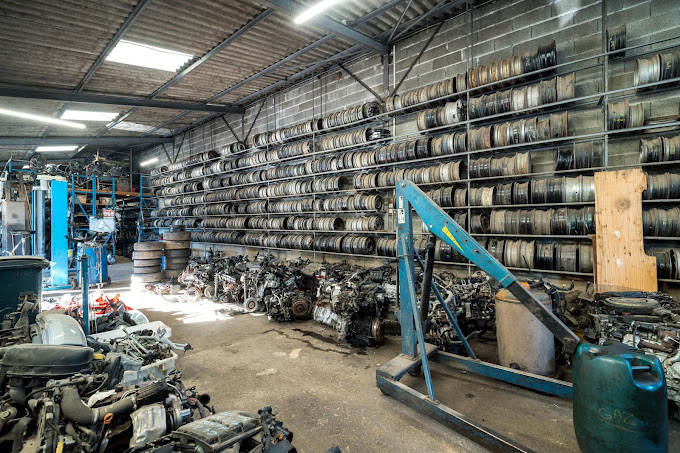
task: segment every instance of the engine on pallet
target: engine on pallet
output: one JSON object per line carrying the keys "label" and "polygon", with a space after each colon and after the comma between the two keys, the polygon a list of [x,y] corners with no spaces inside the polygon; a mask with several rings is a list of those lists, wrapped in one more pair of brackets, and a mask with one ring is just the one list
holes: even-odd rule
{"label": "engine on pallet", "polygon": [[606,342],[617,341],[658,357],[662,364],[666,377],[669,399],[676,418],[680,418],[680,322],[680,305],[665,293],[623,292],[598,293],[593,295],[586,292],[574,292],[566,297],[562,319],[575,330],[582,331],[586,340],[592,343],[602,344]]}
{"label": "engine on pallet", "polygon": [[[468,338],[474,335],[481,335],[492,328],[495,315],[495,290],[491,284],[488,275],[482,271],[478,271],[468,278],[457,278],[450,272],[434,273],[433,278],[450,312],[455,316],[463,334]],[[432,293],[426,328],[426,340],[443,350],[457,353],[460,346],[460,340],[439,300]],[[423,281],[421,274],[419,280]]]}
{"label": "engine on pallet", "polygon": [[317,321],[338,329],[340,340],[346,340],[353,344],[371,346],[384,342],[385,328],[384,321],[396,301],[396,285],[392,282],[395,272],[392,266],[383,266],[367,269],[357,266],[351,266],[345,262],[338,264],[329,264],[317,273],[317,289],[313,317]]}

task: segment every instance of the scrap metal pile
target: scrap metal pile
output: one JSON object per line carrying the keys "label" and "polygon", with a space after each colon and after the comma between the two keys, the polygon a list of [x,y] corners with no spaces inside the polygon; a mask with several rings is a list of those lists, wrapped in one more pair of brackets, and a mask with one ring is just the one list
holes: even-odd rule
{"label": "scrap metal pile", "polygon": [[175,362],[178,356],[174,351],[184,352],[193,349],[190,344],[175,344],[170,339],[170,329],[161,322],[151,322],[131,328],[123,328],[113,331],[95,334],[87,336],[87,344],[96,352],[102,353],[113,360],[117,358],[116,362],[122,370],[121,382],[125,385],[137,382],[163,378],[175,367]]}
{"label": "scrap metal pile", "polygon": [[221,302],[239,305],[247,312],[266,311],[271,319],[279,321],[308,318],[311,312],[310,279],[305,279],[301,271],[309,262],[304,260],[290,261],[285,264],[270,255],[257,255],[252,263],[245,256],[238,256],[212,259],[203,264],[194,257],[178,279],[179,283],[186,285],[188,290],[196,295]]}
{"label": "scrap metal pile", "polygon": [[270,451],[295,452],[291,444],[292,434],[277,421],[271,408],[264,408],[259,415],[230,411],[218,413],[209,405],[210,397],[184,385],[179,371],[158,365],[172,354],[171,349],[186,350],[189,345],[177,345],[169,341],[169,330],[152,328],[161,323],[138,326],[136,331],[112,331],[86,338],[76,320],[60,312],[52,311],[36,314],[39,303],[35,295],[23,294],[16,311],[5,315],[0,331],[0,447],[2,451],[55,453],[121,451],[188,451],[183,448],[191,445],[191,451]]}
{"label": "scrap metal pile", "polygon": [[[95,332],[103,332],[125,327],[133,326],[140,324],[147,323],[148,319],[142,312],[127,305],[120,299],[120,293],[111,298],[102,293],[98,298],[89,302],[90,310],[91,330]],[[59,310],[77,320],[82,327],[84,325],[82,295],[65,295],[63,298],[54,304],[44,303],[43,309],[47,308]]]}
{"label": "scrap metal pile", "polygon": [[396,300],[395,270],[390,265],[369,269],[358,266],[351,266],[345,262],[337,264],[314,264],[300,258],[284,262],[268,254],[256,255],[252,263],[244,256],[209,258],[205,264],[194,258],[178,280],[190,290],[211,299],[239,305],[247,312],[266,311],[270,320],[284,322],[313,317],[317,321],[332,327],[339,331],[339,338],[360,345],[374,345],[383,342],[385,330],[385,321],[394,311]]}
{"label": "scrap metal pile", "polygon": [[675,416],[679,417],[680,394],[680,305],[667,294],[660,292],[649,293],[641,292],[616,292],[600,293],[593,295],[588,292],[572,291],[565,295],[561,317],[573,330],[583,332],[586,340],[592,343],[601,344],[610,341],[618,341],[658,357],[662,364],[666,377],[669,401],[674,403]]}
{"label": "scrap metal pile", "polygon": [[[385,333],[399,334],[398,322],[392,317],[397,304],[396,269],[387,265],[369,269],[344,262],[333,264],[313,264],[306,260],[281,261],[270,255],[257,255],[252,263],[244,256],[218,258],[202,264],[194,259],[180,277],[180,282],[211,298],[240,305],[247,311],[266,311],[270,320],[284,322],[310,317],[337,330],[339,339],[358,345],[376,345],[383,342]],[[659,357],[666,372],[670,400],[680,403],[680,309],[673,299],[662,293],[591,294],[587,292],[562,290],[538,279],[532,286],[543,287],[553,298],[554,312],[575,331],[582,332],[588,341],[599,344],[609,340],[620,341]],[[469,339],[495,330],[495,295],[499,287],[482,271],[465,278],[456,278],[451,272],[435,272],[434,281],[449,310],[455,317],[463,335]],[[448,352],[463,353],[462,344],[440,302],[432,295],[425,328],[427,341]]]}
{"label": "scrap metal pile", "polygon": [[34,155],[29,161],[29,169],[40,174],[47,174],[53,176],[63,176],[65,177],[86,175],[91,176],[102,176],[123,177],[130,173],[125,167],[123,162],[116,162],[98,156],[94,158],[75,158],[59,163],[47,163],[46,159],[40,155]]}

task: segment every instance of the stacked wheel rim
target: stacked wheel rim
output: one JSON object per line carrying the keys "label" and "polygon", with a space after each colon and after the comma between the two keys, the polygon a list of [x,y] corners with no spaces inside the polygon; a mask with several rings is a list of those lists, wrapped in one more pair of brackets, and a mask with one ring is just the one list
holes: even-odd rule
{"label": "stacked wheel rim", "polygon": [[164,244],[161,242],[138,242],[134,244],[134,249],[132,257],[134,269],[131,278],[132,286],[143,286],[150,283],[157,283],[162,281],[161,265],[163,256]]}

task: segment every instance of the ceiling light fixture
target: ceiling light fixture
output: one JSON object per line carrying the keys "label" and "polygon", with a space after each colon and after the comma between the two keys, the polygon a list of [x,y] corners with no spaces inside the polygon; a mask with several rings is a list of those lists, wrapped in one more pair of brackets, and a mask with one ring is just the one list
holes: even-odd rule
{"label": "ceiling light fixture", "polygon": [[296,17],[294,19],[295,24],[301,24],[312,17],[317,15],[321,13],[327,9],[338,3],[343,0],[322,0],[303,11]]}
{"label": "ceiling light fixture", "polygon": [[156,158],[153,158],[140,163],[140,166],[147,166],[158,161],[159,160],[157,156]]}
{"label": "ceiling light fixture", "polygon": [[192,55],[132,42],[121,40],[106,58],[107,62],[108,61],[154,69],[175,72],[193,58]]}
{"label": "ceiling light fixture", "polygon": [[114,120],[119,114],[115,112],[89,111],[68,109],[62,114],[61,119],[66,120],[98,121],[106,122]]}
{"label": "ceiling light fixture", "polygon": [[36,152],[51,152],[68,151],[72,151],[78,148],[78,145],[56,145],[54,146],[39,146],[36,148]]}
{"label": "ceiling light fixture", "polygon": [[38,115],[22,112],[11,110],[4,109],[0,109],[0,114],[37,121],[49,123],[63,126],[81,129],[87,128],[84,124],[76,123],[59,119],[53,118],[48,116]]}

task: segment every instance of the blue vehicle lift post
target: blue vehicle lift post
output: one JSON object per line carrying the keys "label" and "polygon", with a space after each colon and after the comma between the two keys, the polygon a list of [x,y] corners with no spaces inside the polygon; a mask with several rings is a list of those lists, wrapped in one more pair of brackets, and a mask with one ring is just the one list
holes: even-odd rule
{"label": "blue vehicle lift post", "polygon": [[51,286],[45,289],[52,290],[69,288],[68,279],[68,243],[67,236],[68,214],[67,181],[52,180],[51,183],[51,252]]}
{"label": "blue vehicle lift post", "polygon": [[[563,343],[565,352],[574,353],[580,339],[548,309],[543,306],[508,270],[483,248],[449,216],[415,185],[408,181],[399,181],[396,188],[397,216],[397,249],[399,280],[400,308],[398,315],[401,325],[402,353],[376,371],[377,385],[384,394],[389,395],[448,426],[492,451],[511,452],[528,452],[532,450],[504,436],[491,430],[460,413],[436,401],[430,369],[430,360],[464,369],[481,375],[557,396],[571,398],[573,386],[569,383],[484,362],[477,360],[456,319],[432,280],[432,270],[434,263],[434,247],[437,238],[444,241],[506,288]],[[441,351],[434,345],[424,342],[423,314],[427,314],[431,288],[470,357],[465,357]],[[430,231],[425,262],[414,252],[412,215],[414,209]],[[422,367],[427,390],[425,395],[399,382],[408,372]],[[415,291],[415,262],[424,270],[420,311]]]}

